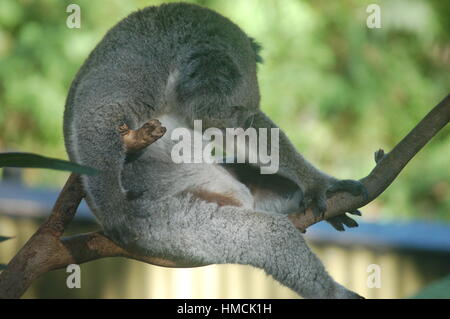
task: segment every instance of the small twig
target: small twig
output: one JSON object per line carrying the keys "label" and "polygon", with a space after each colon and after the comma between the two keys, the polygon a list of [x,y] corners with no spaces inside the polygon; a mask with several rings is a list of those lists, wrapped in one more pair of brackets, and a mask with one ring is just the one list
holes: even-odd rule
{"label": "small twig", "polygon": [[121,135],[124,147],[127,153],[131,154],[141,150],[148,146],[164,135],[166,131],[166,127],[161,126],[160,120],[152,119],[136,130],[129,129],[128,125],[124,124],[118,128]]}

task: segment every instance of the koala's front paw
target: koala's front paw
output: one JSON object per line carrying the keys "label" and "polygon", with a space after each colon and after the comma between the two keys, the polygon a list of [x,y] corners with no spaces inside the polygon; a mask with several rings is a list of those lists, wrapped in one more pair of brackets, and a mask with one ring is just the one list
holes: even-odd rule
{"label": "koala's front paw", "polygon": [[[330,182],[326,181],[308,189],[305,192],[303,200],[300,206],[301,211],[306,211],[307,208],[311,208],[314,214],[322,217],[327,208],[326,202],[328,197],[332,196],[335,192],[348,192],[355,196],[363,196],[364,200],[367,200],[368,196],[367,190],[361,182],[354,180],[334,180]],[[330,218],[329,222],[338,230],[344,230],[344,225],[348,227],[355,227],[359,225],[356,222],[345,214],[335,217]],[[349,212],[356,215],[362,214],[358,211]]]}

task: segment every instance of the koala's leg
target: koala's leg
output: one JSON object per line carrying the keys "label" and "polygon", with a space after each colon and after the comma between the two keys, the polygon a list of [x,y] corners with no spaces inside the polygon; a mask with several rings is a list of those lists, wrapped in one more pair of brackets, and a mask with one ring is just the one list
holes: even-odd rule
{"label": "koala's leg", "polygon": [[250,191],[253,197],[253,208],[257,211],[263,211],[272,213],[291,214],[300,212],[299,204],[302,200],[303,195],[300,188],[292,181],[277,174],[261,174],[259,168],[245,163],[225,163],[221,165],[240,182],[245,185]]}
{"label": "koala's leg", "polygon": [[[261,174],[258,168],[247,164],[235,163],[230,164],[223,164],[223,167],[229,171],[233,176],[248,187],[252,193],[255,210],[285,214],[295,214],[300,212],[299,205],[304,199],[303,194],[298,186],[290,180],[277,174]],[[336,229],[340,231],[345,231],[345,226],[350,228],[357,227],[359,224],[345,213],[325,220],[329,223]],[[357,210],[349,214],[361,215],[360,211]]]}
{"label": "koala's leg", "polygon": [[[359,298],[359,296],[335,282],[328,274],[320,261],[310,250],[301,235],[285,215],[264,213],[245,208],[232,206],[222,206],[199,199],[188,193],[154,201],[141,200],[138,204],[149,214],[129,215],[129,225],[121,225],[123,233],[133,240],[126,242],[128,247],[141,253],[168,258],[201,263],[222,264],[235,263],[255,266],[263,269],[281,283],[307,298]],[[130,227],[126,231],[123,227]]]}
{"label": "koala's leg", "polygon": [[[278,145],[279,153],[279,167],[278,174],[294,182],[303,191],[303,198],[299,208],[303,211],[310,206],[315,214],[323,214],[326,210],[326,203],[327,197],[336,192],[349,192],[355,196],[361,196],[367,199],[367,191],[361,182],[353,180],[339,180],[322,172],[316,168],[310,163],[297,151],[284,133],[280,129]],[[261,111],[254,115],[252,126],[257,129],[264,128],[270,129],[278,127]],[[267,147],[271,148],[270,139],[268,140]]]}

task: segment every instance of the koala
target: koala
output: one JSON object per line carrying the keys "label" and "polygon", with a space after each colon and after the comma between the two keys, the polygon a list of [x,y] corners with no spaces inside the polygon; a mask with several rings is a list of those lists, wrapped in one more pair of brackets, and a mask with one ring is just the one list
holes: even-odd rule
{"label": "koala", "polygon": [[[326,210],[326,197],[335,192],[344,191],[362,197],[366,189],[357,181],[336,179],[318,170],[299,153],[280,129],[279,139],[279,168],[277,174],[263,175],[258,172],[259,164],[195,163],[174,163],[170,152],[175,143],[170,137],[173,130],[180,127],[193,131],[193,120],[202,120],[204,128],[268,128],[278,128],[260,109],[260,96],[257,79],[257,63],[261,62],[259,45],[230,20],[209,9],[187,3],[172,3],[146,8],[133,13],[113,27],[91,53],[74,79],[67,98],[64,116],[64,138],[69,157],[72,161],[98,169],[99,175],[81,176],[87,203],[108,237],[123,247],[139,254],[199,264],[243,264],[261,268],[279,282],[307,298],[361,298],[357,294],[340,285],[329,276],[320,260],[311,252],[301,234],[288,219],[287,214],[299,213],[310,207],[318,215]],[[125,149],[122,137],[143,127],[148,134],[161,138],[149,146],[135,152]],[[356,222],[344,214],[331,221],[338,229],[356,226]]]}

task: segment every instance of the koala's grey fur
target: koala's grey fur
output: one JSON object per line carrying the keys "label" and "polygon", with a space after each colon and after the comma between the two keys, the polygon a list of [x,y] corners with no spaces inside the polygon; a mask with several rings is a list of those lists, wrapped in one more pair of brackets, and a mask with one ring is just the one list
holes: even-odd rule
{"label": "koala's grey fur", "polygon": [[[71,160],[101,170],[100,174],[93,176],[82,176],[88,203],[109,237],[121,245],[142,254],[203,263],[235,263],[252,265],[263,269],[277,280],[305,297],[328,298],[355,298],[359,296],[338,284],[328,275],[320,261],[309,249],[300,233],[285,215],[311,206],[318,214],[326,209],[326,195],[331,186],[338,190],[339,181],[317,170],[296,151],[284,134],[280,132],[280,168],[277,176],[263,178],[252,186],[245,183],[246,167],[242,176],[236,172],[236,167],[216,164],[174,164],[170,157],[170,150],[174,143],[170,138],[171,131],[178,126],[192,129],[193,120],[202,119],[204,127],[243,127],[247,119],[253,117],[253,128],[271,128],[276,126],[259,108],[260,97],[256,73],[259,46],[232,22],[211,10],[190,4],[176,3],[147,8],[133,13],[110,30],[87,59],[74,80],[67,99],[64,121],[65,142]],[[127,159],[117,128],[124,123],[134,130],[153,118],[159,119],[168,130],[162,138],[148,147],[134,160]],[[225,195],[240,203],[239,205],[218,205],[195,196],[196,189]]]}

